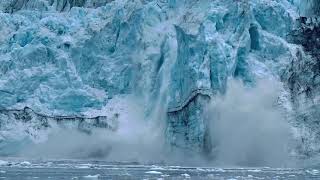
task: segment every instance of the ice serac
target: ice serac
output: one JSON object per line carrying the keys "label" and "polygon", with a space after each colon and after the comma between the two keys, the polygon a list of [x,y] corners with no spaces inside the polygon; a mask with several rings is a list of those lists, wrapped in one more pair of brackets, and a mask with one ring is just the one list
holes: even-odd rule
{"label": "ice serac", "polygon": [[[117,114],[122,117],[124,106],[114,103],[118,101],[124,102],[133,96],[143,101],[145,120],[166,122],[166,135],[168,144],[190,152],[205,153],[211,152],[208,118],[203,115],[208,102],[214,100],[216,95],[225,93],[228,88],[227,83],[230,78],[241,79],[247,86],[254,86],[257,79],[270,79],[283,82],[283,93],[279,99],[280,106],[286,113],[291,123],[302,132],[304,127],[295,116],[296,112],[302,112],[301,108],[311,109],[311,102],[317,100],[317,78],[312,82],[303,80],[313,77],[318,67],[316,63],[310,67],[308,62],[317,62],[303,53],[309,50],[300,47],[306,42],[294,40],[289,35],[293,32],[300,12],[308,12],[309,5],[300,0],[221,0],[211,1],[143,0],[13,0],[0,2],[0,86],[0,108],[5,109],[23,109],[26,105],[39,114],[50,114],[50,121],[56,122],[56,116],[88,115],[92,113],[110,116]],[[297,89],[303,81],[306,88],[312,85],[307,92],[313,92],[308,101],[307,106],[303,105],[304,97]],[[313,106],[314,112],[319,112],[319,107]],[[14,129],[10,129],[10,133],[19,133]],[[304,40],[309,38],[309,34],[304,34]],[[310,136],[301,134],[302,139]],[[309,145],[301,143],[304,148]]]}

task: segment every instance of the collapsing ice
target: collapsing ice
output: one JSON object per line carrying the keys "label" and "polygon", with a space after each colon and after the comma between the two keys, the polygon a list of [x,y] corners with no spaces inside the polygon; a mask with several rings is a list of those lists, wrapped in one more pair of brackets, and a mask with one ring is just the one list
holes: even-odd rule
{"label": "collapsing ice", "polygon": [[[132,125],[136,122],[124,109],[123,105],[115,106],[115,101],[127,102],[133,95],[141,107],[141,113],[137,118],[147,125],[141,129],[160,126],[160,137],[165,139],[164,145],[183,154],[194,154],[219,159],[219,142],[226,138],[225,147],[233,141],[227,138],[227,134],[216,132],[219,122],[215,112],[208,118],[207,109],[222,96],[229,94],[240,87],[230,85],[230,79],[238,79],[254,89],[262,79],[271,79],[281,89],[276,93],[277,109],[286,116],[269,121],[275,124],[281,123],[283,119],[290,124],[295,144],[290,146],[292,155],[309,157],[317,154],[319,149],[316,135],[319,128],[314,128],[319,110],[318,72],[316,64],[317,60],[302,47],[304,41],[296,41],[289,36],[295,31],[299,12],[308,7],[302,1],[290,0],[269,1],[265,0],[237,1],[232,0],[216,1],[128,1],[124,0],[108,1],[85,1],[57,0],[53,1],[39,0],[19,1],[14,0],[0,3],[0,8],[3,12],[0,16],[0,107],[7,109],[19,109],[28,106],[40,114],[53,114],[52,122],[57,122],[56,115],[91,114],[113,117],[116,111],[124,121],[119,120],[119,130],[122,134],[127,128],[121,130],[122,122]],[[242,159],[222,160],[228,164],[259,165],[272,162],[265,162],[256,156]],[[8,142],[15,142],[13,136],[2,136],[1,147]],[[87,122],[85,118],[77,118],[74,122],[77,129]],[[151,131],[142,130],[137,137],[142,137]],[[19,134],[17,129],[11,128],[8,134]],[[229,133],[231,127],[222,124],[224,131]],[[228,117],[225,122],[234,125],[234,121]],[[26,137],[27,132],[22,132],[19,137]],[[301,116],[302,111],[305,117],[313,117],[306,120]],[[114,126],[107,120],[107,128]],[[5,147],[2,152],[12,151]],[[49,129],[40,126],[38,130]],[[89,123],[90,128],[97,123]],[[288,128],[284,126],[283,131],[287,132]],[[22,127],[29,126],[27,121]],[[220,154],[220,158],[229,156]],[[23,145],[22,141],[14,144]],[[256,158],[260,161],[249,161]],[[153,142],[148,139],[146,144]],[[312,78],[312,82],[305,81]],[[253,103],[242,99],[246,103]],[[309,71],[303,71],[300,67]],[[249,123],[257,123],[253,120]]]}

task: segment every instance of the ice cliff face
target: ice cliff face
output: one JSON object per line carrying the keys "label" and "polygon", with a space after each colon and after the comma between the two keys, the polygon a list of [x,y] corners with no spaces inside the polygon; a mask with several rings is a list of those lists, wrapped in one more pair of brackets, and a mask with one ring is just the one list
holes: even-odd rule
{"label": "ice cliff face", "polygon": [[[106,107],[112,107],[115,99],[125,100],[133,95],[143,100],[146,119],[159,119],[166,122],[166,134],[169,145],[198,152],[210,152],[207,121],[203,114],[207,103],[218,94],[222,94],[226,91],[228,78],[237,78],[243,80],[249,86],[253,86],[257,80],[265,78],[283,82],[283,95],[279,99],[280,104],[287,113],[290,120],[298,127],[300,120],[294,117],[295,112],[302,112],[301,108],[306,108],[307,113],[311,111],[309,107],[318,96],[312,96],[305,107],[306,98],[298,87],[302,83],[308,82],[303,87],[312,86],[313,92],[317,92],[317,81],[310,82],[305,80],[316,74],[318,66],[312,64],[313,69],[309,69],[309,62],[315,60],[306,56],[300,42],[289,40],[288,36],[295,29],[300,9],[306,8],[302,1],[292,0],[250,0],[181,1],[173,0],[135,1],[117,0],[113,1],[75,0],[13,0],[0,2],[0,68],[0,107],[4,109],[23,109],[26,105],[39,114],[66,115],[87,115],[92,111],[101,113],[110,112],[116,114],[121,107],[117,106],[113,111],[107,111]],[[314,105],[314,111],[319,113],[319,109]],[[306,132],[315,132],[308,127]],[[309,134],[302,137],[308,138]],[[309,73],[302,69],[308,69]],[[309,127],[313,127],[312,121]],[[303,147],[308,146],[302,143]]]}
{"label": "ice cliff face", "polygon": [[295,117],[298,122],[299,126],[306,129],[306,133],[309,138],[303,137],[302,141],[309,145],[303,147],[303,152],[308,155],[313,155],[319,151],[318,138],[319,126],[319,89],[320,75],[319,52],[318,50],[319,46],[319,20],[315,17],[304,17],[299,19],[299,25],[289,36],[289,41],[293,42],[293,43],[302,45],[303,49],[306,54],[299,52],[296,59],[293,60],[289,70],[290,76],[287,81],[291,94],[293,106],[295,110]]}

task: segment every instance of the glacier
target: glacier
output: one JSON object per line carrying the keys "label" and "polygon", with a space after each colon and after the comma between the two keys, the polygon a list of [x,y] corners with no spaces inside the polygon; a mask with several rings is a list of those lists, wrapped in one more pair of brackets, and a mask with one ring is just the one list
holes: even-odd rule
{"label": "glacier", "polygon": [[[126,103],[134,98],[139,100],[138,106],[142,109],[142,117],[147,123],[154,122],[160,131],[164,133],[165,144],[173,150],[182,149],[186,153],[207,154],[212,150],[209,121],[205,114],[207,106],[220,95],[228,92],[228,82],[233,79],[240,79],[247,87],[254,87],[262,78],[278,82],[281,90],[277,102],[277,106],[291,125],[295,142],[294,149],[295,155],[309,158],[315,156],[320,149],[318,137],[319,99],[319,68],[317,55],[306,47],[304,40],[311,37],[301,30],[300,16],[312,17],[316,15],[310,8],[315,7],[306,1],[294,0],[172,0],[9,0],[0,2],[0,150],[0,154],[7,154],[14,147],[18,150],[23,148],[25,142],[36,143],[37,139],[47,135],[54,125],[47,127],[43,123],[43,119],[54,124],[62,117],[73,117],[73,128],[81,130],[82,122],[108,117],[102,122],[90,122],[88,129],[111,126],[122,119],[133,118],[126,113],[130,111]],[[13,114],[26,113],[31,120],[22,119]],[[61,124],[68,124],[67,120],[63,120]]]}

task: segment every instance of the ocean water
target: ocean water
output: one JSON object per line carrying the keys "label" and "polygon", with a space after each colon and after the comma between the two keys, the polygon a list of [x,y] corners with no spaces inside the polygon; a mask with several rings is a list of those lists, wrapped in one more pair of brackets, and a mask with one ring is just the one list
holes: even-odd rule
{"label": "ocean water", "polygon": [[203,179],[231,180],[250,179],[294,179],[298,180],[307,179],[320,179],[319,169],[302,169],[280,168],[261,167],[257,168],[228,168],[206,167],[173,166],[161,164],[141,164],[132,162],[123,163],[92,160],[30,160],[26,161],[22,159],[8,159],[0,161],[0,178],[3,179],[13,180],[30,179],[39,179],[43,180],[48,179],[52,180],[69,179],[151,179]]}

